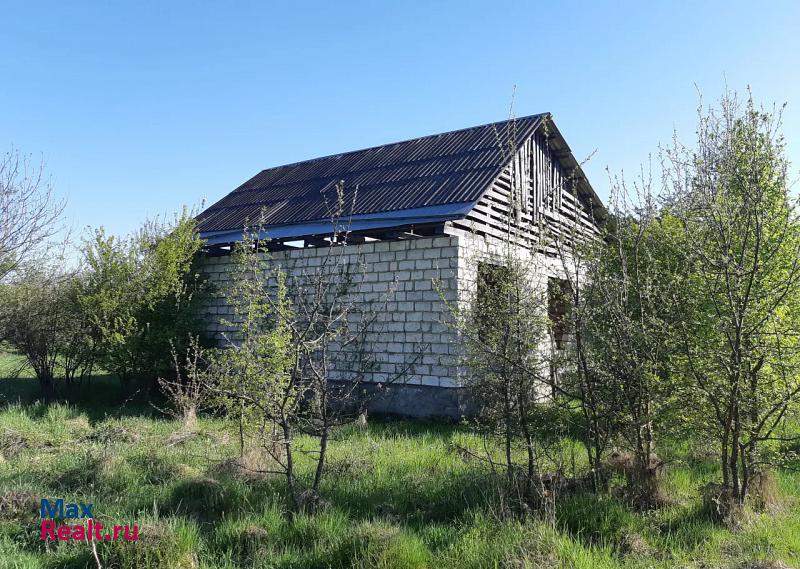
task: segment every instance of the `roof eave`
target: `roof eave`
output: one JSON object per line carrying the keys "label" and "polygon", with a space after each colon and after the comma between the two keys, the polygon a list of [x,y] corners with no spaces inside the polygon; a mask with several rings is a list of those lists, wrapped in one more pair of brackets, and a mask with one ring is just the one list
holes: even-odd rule
{"label": "roof eave", "polygon": [[[281,240],[316,235],[330,234],[336,231],[364,231],[382,229],[391,229],[397,227],[444,222],[464,218],[472,208],[475,202],[462,202],[402,210],[355,215],[339,219],[322,219],[293,224],[272,225],[258,229],[258,238]],[[232,229],[228,230],[199,232],[199,236],[209,245],[220,245],[242,241],[244,229]]]}

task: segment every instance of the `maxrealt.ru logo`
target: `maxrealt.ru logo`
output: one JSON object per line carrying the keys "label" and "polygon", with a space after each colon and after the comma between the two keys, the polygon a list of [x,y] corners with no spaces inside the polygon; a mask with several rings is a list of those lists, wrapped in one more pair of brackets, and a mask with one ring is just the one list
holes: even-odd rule
{"label": "maxrealt.ru logo", "polygon": [[[101,541],[113,541],[122,538],[129,541],[138,541],[138,525],[116,525],[108,527],[103,534],[105,526],[94,519],[93,504],[77,503],[65,503],[63,499],[58,499],[53,502],[47,499],[41,499],[40,514],[42,519],[41,540],[82,541],[96,540]],[[81,520],[81,523],[72,525],[65,523],[59,524],[54,520]]]}

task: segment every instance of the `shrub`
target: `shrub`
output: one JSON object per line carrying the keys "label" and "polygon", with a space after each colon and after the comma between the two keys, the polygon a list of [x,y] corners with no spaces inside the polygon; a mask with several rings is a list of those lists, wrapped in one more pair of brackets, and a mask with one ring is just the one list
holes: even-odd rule
{"label": "shrub", "polygon": [[80,295],[80,307],[88,315],[98,346],[98,357],[104,367],[124,380],[141,377],[153,379],[171,369],[170,342],[174,343],[175,351],[182,354],[189,339],[204,329],[200,307],[207,287],[193,267],[202,244],[195,230],[195,223],[190,212],[185,210],[170,223],[162,221],[147,222],[136,234],[126,238],[108,236],[102,228],[96,231],[93,239],[86,243],[85,258],[88,272]]}

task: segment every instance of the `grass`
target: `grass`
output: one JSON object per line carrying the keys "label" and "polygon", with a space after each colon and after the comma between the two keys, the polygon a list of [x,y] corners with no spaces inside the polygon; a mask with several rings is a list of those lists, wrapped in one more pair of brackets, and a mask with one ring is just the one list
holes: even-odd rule
{"label": "grass", "polygon": [[[444,568],[548,568],[743,567],[756,560],[781,561],[791,566],[800,566],[800,475],[782,471],[778,478],[787,506],[781,514],[754,516],[742,531],[734,534],[709,521],[701,512],[697,488],[717,475],[715,465],[701,459],[678,461],[669,471],[665,482],[673,504],[655,512],[635,513],[613,496],[576,495],[560,499],[555,529],[532,518],[525,520],[502,519],[494,514],[491,482],[483,469],[457,451],[457,447],[479,444],[466,426],[374,420],[365,428],[345,428],[336,432],[323,491],[326,504],[317,514],[288,516],[282,479],[245,477],[219,465],[236,454],[236,439],[229,423],[219,418],[200,418],[200,435],[170,447],[170,436],[181,427],[145,404],[125,398],[111,378],[94,379],[71,403],[44,404],[31,402],[37,385],[28,377],[0,381],[0,450],[0,568],[96,567],[93,555],[85,543],[45,543],[39,537],[38,499],[51,498],[93,503],[97,519],[139,525],[139,542],[100,542],[97,552],[105,567],[198,568],[271,567]],[[303,475],[310,475],[310,464],[301,461]]]}

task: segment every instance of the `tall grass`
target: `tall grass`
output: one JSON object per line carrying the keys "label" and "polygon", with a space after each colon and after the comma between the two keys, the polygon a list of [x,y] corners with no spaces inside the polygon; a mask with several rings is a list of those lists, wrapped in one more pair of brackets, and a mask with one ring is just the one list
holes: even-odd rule
{"label": "tall grass", "polygon": [[[714,461],[687,459],[672,464],[665,480],[671,504],[655,512],[634,513],[616,496],[566,495],[558,503],[555,528],[535,519],[498,516],[493,481],[487,468],[457,451],[469,445],[478,450],[481,442],[467,427],[394,421],[372,421],[367,428],[348,428],[335,432],[323,493],[326,503],[315,515],[289,515],[283,481],[278,477],[246,477],[219,466],[238,453],[230,425],[218,418],[200,418],[198,435],[177,445],[169,436],[181,426],[154,415],[149,408],[71,404],[10,403],[0,411],[0,568],[96,567],[92,550],[84,543],[55,543],[39,540],[38,499],[51,498],[93,503],[98,518],[113,523],[140,524],[140,542],[100,543],[96,551],[105,567],[197,568],[288,567],[426,568],[561,567],[739,567],[754,560],[780,560],[790,565],[800,565],[800,474],[781,472],[777,480],[785,501],[783,511],[773,515],[755,515],[741,532],[734,534],[706,519],[696,489],[716,476]],[[311,476],[311,462],[299,464],[301,476]]]}

